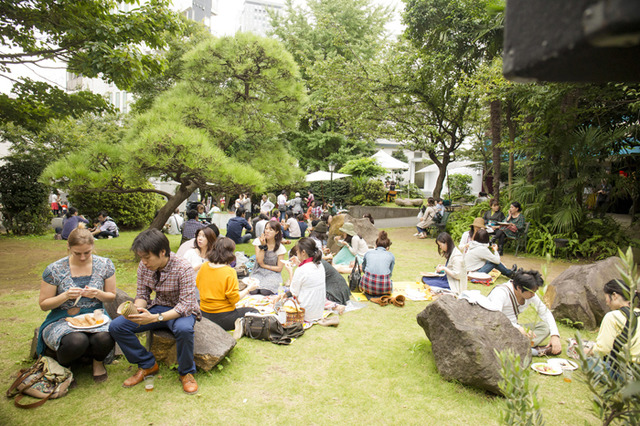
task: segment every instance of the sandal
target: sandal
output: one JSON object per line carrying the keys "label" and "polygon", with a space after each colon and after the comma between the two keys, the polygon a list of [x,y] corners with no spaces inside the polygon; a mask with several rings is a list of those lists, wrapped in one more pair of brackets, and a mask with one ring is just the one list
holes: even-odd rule
{"label": "sandal", "polygon": [[391,303],[398,307],[403,307],[405,304],[405,296],[401,295],[399,295],[390,299]]}

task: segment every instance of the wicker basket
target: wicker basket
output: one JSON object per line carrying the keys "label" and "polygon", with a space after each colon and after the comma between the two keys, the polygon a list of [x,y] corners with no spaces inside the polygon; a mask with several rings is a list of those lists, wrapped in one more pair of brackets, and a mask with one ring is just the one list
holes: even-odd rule
{"label": "wicker basket", "polygon": [[286,321],[284,326],[288,326],[292,325],[296,323],[304,323],[305,309],[300,306],[296,298],[293,297],[286,300],[292,300],[298,311],[293,313],[289,312],[286,312]]}

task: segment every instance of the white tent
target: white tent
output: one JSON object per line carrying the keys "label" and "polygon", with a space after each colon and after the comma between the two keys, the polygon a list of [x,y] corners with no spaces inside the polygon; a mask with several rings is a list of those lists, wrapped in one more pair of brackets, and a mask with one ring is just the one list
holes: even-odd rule
{"label": "white tent", "polygon": [[[305,182],[327,181],[331,181],[331,172],[325,171],[318,171],[310,174],[305,177]],[[350,176],[349,174],[345,174],[333,172],[333,179],[339,179]]]}
{"label": "white tent", "polygon": [[[447,165],[447,169],[449,172],[456,169],[465,168],[469,168],[474,165],[479,164],[479,162],[469,161],[455,161],[451,162]],[[425,167],[415,172],[416,173],[422,173],[437,172],[440,170],[436,164],[432,164]]]}
{"label": "white tent", "polygon": [[408,164],[397,159],[388,154],[382,150],[380,150],[369,158],[375,159],[379,165],[388,170],[410,169]]}

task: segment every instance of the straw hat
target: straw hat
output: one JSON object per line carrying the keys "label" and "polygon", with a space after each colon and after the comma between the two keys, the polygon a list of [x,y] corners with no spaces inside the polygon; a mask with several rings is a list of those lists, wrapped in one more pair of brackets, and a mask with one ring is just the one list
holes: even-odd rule
{"label": "straw hat", "polygon": [[473,227],[476,228],[480,228],[485,229],[485,222],[483,218],[478,217],[476,218],[475,218],[472,224]]}
{"label": "straw hat", "polygon": [[344,227],[339,228],[340,231],[352,236],[354,236],[357,234],[354,227],[353,223],[346,223],[342,226]]}

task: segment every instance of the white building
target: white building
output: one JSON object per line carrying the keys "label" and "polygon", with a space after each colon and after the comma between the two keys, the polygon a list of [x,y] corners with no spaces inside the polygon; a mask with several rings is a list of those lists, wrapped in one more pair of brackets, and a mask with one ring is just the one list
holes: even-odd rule
{"label": "white building", "polygon": [[283,9],[284,5],[281,1],[265,0],[245,0],[241,16],[240,32],[250,32],[262,36],[266,36],[267,32],[271,29],[270,20],[268,10],[273,11],[277,13]]}

